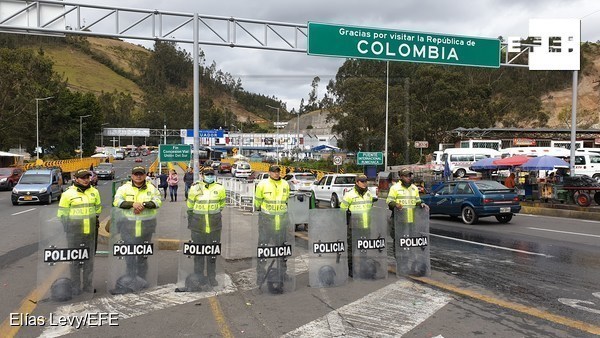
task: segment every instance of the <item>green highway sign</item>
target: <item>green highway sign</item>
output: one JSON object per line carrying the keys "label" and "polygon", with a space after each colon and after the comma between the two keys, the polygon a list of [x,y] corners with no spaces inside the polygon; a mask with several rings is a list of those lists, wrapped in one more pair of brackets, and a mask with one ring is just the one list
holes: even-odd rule
{"label": "green highway sign", "polygon": [[159,162],[189,162],[191,159],[191,145],[175,144],[159,144]]}
{"label": "green highway sign", "polygon": [[422,32],[402,31],[383,29],[308,22],[308,43],[307,54],[313,55],[397,61],[485,67],[499,68],[500,64],[500,40],[498,39],[439,34]]}
{"label": "green highway sign", "polygon": [[383,165],[383,152],[358,152],[357,155],[357,165]]}

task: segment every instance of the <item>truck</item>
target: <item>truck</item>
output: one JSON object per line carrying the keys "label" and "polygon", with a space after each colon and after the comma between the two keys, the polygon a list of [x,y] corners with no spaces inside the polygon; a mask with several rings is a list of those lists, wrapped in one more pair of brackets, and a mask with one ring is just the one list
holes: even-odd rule
{"label": "truck", "polygon": [[[314,182],[310,188],[311,194],[316,203],[320,201],[328,202],[331,208],[339,208],[340,202],[346,192],[352,189],[355,184],[357,174],[328,174],[323,176],[320,180]],[[378,197],[378,188],[375,186],[367,186],[376,201]]]}

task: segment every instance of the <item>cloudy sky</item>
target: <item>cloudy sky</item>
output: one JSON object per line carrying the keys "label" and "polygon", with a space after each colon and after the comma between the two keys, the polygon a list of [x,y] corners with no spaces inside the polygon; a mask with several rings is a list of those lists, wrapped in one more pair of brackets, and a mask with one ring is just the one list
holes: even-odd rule
{"label": "cloudy sky", "polygon": [[[368,1],[346,0],[308,0],[298,1],[272,0],[262,1],[240,0],[167,0],[103,0],[101,5],[192,13],[282,22],[305,24],[310,21],[403,30],[495,38],[499,36],[528,36],[528,20],[532,18],[581,18],[582,40],[595,42],[600,40],[600,0],[455,0],[451,1],[433,0],[372,0]],[[297,108],[301,98],[307,99],[312,79],[316,76],[321,77],[320,99],[329,78],[333,78],[344,59],[312,56],[298,53],[209,46],[200,46],[205,52],[208,65],[214,60],[220,69],[242,79],[243,85],[246,90],[275,96],[287,102],[287,109]],[[98,4],[97,0],[72,0],[79,3]],[[189,45],[181,45],[189,50]]]}

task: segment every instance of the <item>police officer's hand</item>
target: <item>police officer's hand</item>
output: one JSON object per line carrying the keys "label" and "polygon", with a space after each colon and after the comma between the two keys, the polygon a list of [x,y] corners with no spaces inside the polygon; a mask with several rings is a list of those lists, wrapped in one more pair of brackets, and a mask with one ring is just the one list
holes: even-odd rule
{"label": "police officer's hand", "polygon": [[403,207],[401,203],[396,203],[395,208],[399,210],[403,209]]}
{"label": "police officer's hand", "polygon": [[420,206],[422,208],[429,209],[428,205],[424,204],[426,203],[421,203]]}
{"label": "police officer's hand", "polygon": [[143,203],[138,202],[134,202],[133,205],[134,213],[138,214],[142,212],[144,209]]}

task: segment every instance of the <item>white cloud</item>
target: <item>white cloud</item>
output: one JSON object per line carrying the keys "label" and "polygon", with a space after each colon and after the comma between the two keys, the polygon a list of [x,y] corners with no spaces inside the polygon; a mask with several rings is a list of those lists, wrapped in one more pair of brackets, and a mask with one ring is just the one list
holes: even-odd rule
{"label": "white cloud", "polygon": [[[229,1],[149,0],[104,0],[102,5],[134,8],[153,9],[199,14],[294,23],[313,21],[393,29],[487,37],[510,36],[526,36],[528,32],[528,19],[533,18],[582,18],[582,39],[595,42],[600,39],[600,3],[596,0],[483,0],[479,1],[461,0],[448,1],[428,0],[413,0],[391,1],[379,0],[363,1],[353,0],[255,1],[233,0]],[[302,97],[307,98],[312,79],[316,76],[321,77],[320,92],[324,92],[328,80],[335,75],[343,59],[308,56],[301,53],[282,52],[210,46],[203,45],[208,65],[215,59],[220,69],[242,79],[243,85],[246,90],[277,97],[287,102],[287,109],[297,108]],[[80,3],[98,3],[91,0],[79,0]],[[189,50],[190,46],[181,45]]]}

